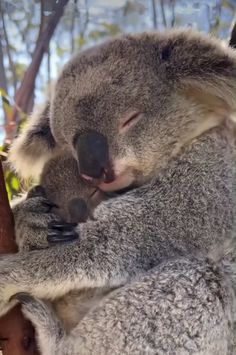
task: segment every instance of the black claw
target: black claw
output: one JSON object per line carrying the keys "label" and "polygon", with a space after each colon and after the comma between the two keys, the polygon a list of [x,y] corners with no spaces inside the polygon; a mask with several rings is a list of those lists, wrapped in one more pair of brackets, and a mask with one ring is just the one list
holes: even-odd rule
{"label": "black claw", "polygon": [[62,231],[51,229],[51,230],[49,229],[47,237],[47,240],[49,244],[58,244],[70,242],[77,240],[79,237],[77,233],[73,230],[66,230]]}
{"label": "black claw", "polygon": [[10,301],[14,300],[18,300],[21,304],[27,304],[31,302],[32,302],[33,298],[29,293],[24,292],[21,292],[17,293],[11,296],[9,300]]}
{"label": "black claw", "polygon": [[63,243],[70,242],[75,240],[79,237],[77,233],[74,229],[76,225],[75,223],[52,222],[50,224],[49,222],[49,227],[48,231],[47,240],[49,244]]}
{"label": "black claw", "polygon": [[47,240],[49,244],[59,244],[64,243],[71,242],[78,239],[79,237],[77,233],[74,228],[78,225],[75,223],[69,223],[63,222],[53,221],[48,224],[48,231]]}
{"label": "black claw", "polygon": [[51,229],[54,229],[60,231],[67,230],[71,230],[75,228],[77,224],[75,223],[70,223],[54,221],[52,221],[48,223],[48,227]]}
{"label": "black claw", "polygon": [[49,229],[47,235],[48,237],[61,236],[62,232],[61,234],[61,231],[58,231],[53,229]]}

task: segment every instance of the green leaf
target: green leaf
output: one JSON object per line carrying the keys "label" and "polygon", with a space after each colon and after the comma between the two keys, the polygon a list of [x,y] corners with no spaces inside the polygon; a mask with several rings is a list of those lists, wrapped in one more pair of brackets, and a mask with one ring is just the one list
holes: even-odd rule
{"label": "green leaf", "polygon": [[94,30],[95,31],[92,31],[89,33],[89,37],[94,40],[97,40],[107,36],[107,32],[106,31]]}
{"label": "green leaf", "polygon": [[15,191],[19,191],[20,189],[20,185],[19,181],[16,176],[12,176],[11,181],[11,185]]}
{"label": "green leaf", "polygon": [[57,48],[56,46],[56,54],[60,57],[64,55],[67,51],[67,50],[58,46]]}
{"label": "green leaf", "polygon": [[102,25],[107,31],[107,35],[115,36],[116,35],[120,33],[121,31],[120,27],[116,24],[112,24],[104,22],[103,21]]}
{"label": "green leaf", "polygon": [[78,40],[78,44],[79,48],[81,48],[86,44],[86,40],[85,40],[84,36],[79,36]]}

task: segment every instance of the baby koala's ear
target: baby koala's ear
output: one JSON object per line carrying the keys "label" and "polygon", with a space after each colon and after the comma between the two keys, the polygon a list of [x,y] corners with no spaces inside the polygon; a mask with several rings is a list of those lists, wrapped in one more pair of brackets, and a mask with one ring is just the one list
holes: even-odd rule
{"label": "baby koala's ear", "polygon": [[24,178],[31,177],[38,177],[41,172],[44,165],[56,152],[57,145],[52,134],[49,121],[50,107],[49,101],[39,110],[35,110],[29,120],[29,124],[19,135],[14,141],[10,149],[8,159],[17,173]]}
{"label": "baby koala's ear", "polygon": [[221,41],[212,37],[203,35],[194,31],[175,31],[170,34],[169,38],[167,37],[162,50],[163,65],[166,61],[166,73],[175,80],[183,84],[184,89],[188,95],[196,96],[197,99],[202,101],[205,105],[214,106],[228,113],[234,112],[236,108],[236,52]]}

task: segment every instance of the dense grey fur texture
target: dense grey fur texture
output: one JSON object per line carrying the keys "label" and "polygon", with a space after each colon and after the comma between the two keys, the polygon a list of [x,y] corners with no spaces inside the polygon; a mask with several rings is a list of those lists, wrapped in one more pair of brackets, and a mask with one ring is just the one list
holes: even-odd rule
{"label": "dense grey fur texture", "polygon": [[44,188],[47,198],[58,206],[58,211],[57,211],[64,220],[69,222],[71,221],[71,217],[68,203],[72,200],[78,197],[82,198],[86,203],[90,212],[91,217],[94,209],[101,201],[107,199],[108,197],[105,193],[85,183],[85,181],[79,176],[78,165],[76,161],[73,157],[70,152],[65,151],[50,159],[44,166],[40,179],[40,185]]}
{"label": "dense grey fur texture", "polygon": [[[41,189],[37,186],[30,190],[27,195],[27,199],[32,199],[33,203],[36,196],[44,202],[45,211],[50,211],[41,222],[38,226],[37,232],[32,235],[31,230],[24,227],[22,230],[18,230],[17,237],[17,242],[20,252],[48,248],[49,244],[45,236],[45,231],[46,223],[57,221],[74,222],[86,218],[93,218],[93,210],[100,202],[108,198],[107,194],[85,183],[83,179],[79,175],[77,162],[68,151],[63,151],[50,159],[45,163],[39,181]],[[53,302],[52,306],[56,311],[64,326],[67,330],[71,329],[88,311],[107,291],[105,288],[102,290],[90,290],[74,291],[59,299]],[[72,214],[69,207],[71,201],[75,201],[78,197],[83,199],[87,206],[87,215],[77,209]],[[16,217],[19,215],[18,210],[22,208],[22,204],[17,204],[13,207],[13,211]],[[37,118],[42,117],[37,112]],[[41,115],[45,112],[43,110]]]}
{"label": "dense grey fur texture", "polygon": [[[93,187],[85,183],[79,175],[77,163],[76,161],[69,152],[64,151],[50,159],[46,162],[38,181],[41,185],[32,188],[27,195],[27,199],[23,198],[23,204],[33,197],[33,202],[37,196],[37,199],[45,200],[45,210],[50,210],[45,221],[43,221],[40,230],[33,236],[23,228],[21,233],[18,229],[17,237],[17,241],[20,251],[26,251],[48,247],[47,241],[45,238],[45,231],[43,228],[47,225],[44,223],[49,223],[53,221],[58,221],[73,222],[70,209],[70,201],[79,198],[83,199],[86,206],[87,204],[88,215],[86,219],[91,216],[92,218],[92,211],[101,201],[105,199],[105,194]],[[13,200],[12,208],[17,218],[18,214],[18,210],[22,208],[21,204],[15,203]],[[77,217],[77,221],[82,221]]]}
{"label": "dense grey fur texture", "polygon": [[[0,307],[2,312],[7,309],[8,300],[14,293],[25,292],[16,296],[22,303],[24,312],[35,325],[41,350],[44,355],[106,354],[233,355],[233,304],[234,300],[230,269],[226,268],[228,260],[224,246],[232,239],[234,218],[234,134],[231,122],[235,109],[236,71],[235,54],[231,49],[223,48],[218,41],[190,32],[175,31],[168,33],[125,36],[84,52],[70,62],[59,77],[51,104],[49,125],[54,141],[46,158],[66,147],[77,157],[73,139],[82,132],[92,128],[108,137],[110,155],[113,162],[117,179],[109,187],[103,184],[99,188],[115,190],[132,184],[136,188],[121,196],[101,203],[94,211],[95,220],[77,226],[80,240],[71,244],[0,258]],[[117,288],[95,306],[69,334],[49,306],[39,299],[53,300],[75,290],[108,288]],[[42,198],[33,198],[23,202],[16,214],[16,233],[36,233],[40,225],[46,239],[48,208]],[[27,151],[29,160],[34,160],[32,136],[30,128],[12,149],[12,156],[17,149],[22,155]],[[135,111],[140,112],[137,121],[127,129],[122,123]],[[46,155],[42,148],[42,161]]]}
{"label": "dense grey fur texture", "polygon": [[[108,199],[108,194],[106,194],[92,186],[86,184],[84,180],[80,177],[77,163],[69,151],[63,150],[62,152],[58,152],[55,156],[46,161],[38,180],[39,183],[43,190],[34,187],[27,195],[27,199],[34,197],[45,197],[45,209],[51,212],[44,221],[42,227],[46,224],[56,220],[60,221],[61,219],[67,222],[74,222],[77,216],[71,216],[70,206],[70,202],[77,198],[82,198],[87,206],[88,214],[87,218],[93,218],[93,209],[103,200]],[[48,243],[45,239],[44,229],[42,237],[40,232],[33,236],[23,228],[22,232],[18,231],[17,236],[17,241],[20,251],[27,251],[33,249],[37,249],[48,247]],[[12,205],[14,213],[18,216],[18,210],[21,209],[21,204],[15,203],[14,200]],[[33,115],[33,120],[41,118],[44,113],[44,108],[42,112]],[[33,139],[38,146],[38,140]],[[52,205],[47,203],[46,199],[50,201]],[[77,220],[80,220],[79,215]],[[36,131],[34,127],[34,132]]]}

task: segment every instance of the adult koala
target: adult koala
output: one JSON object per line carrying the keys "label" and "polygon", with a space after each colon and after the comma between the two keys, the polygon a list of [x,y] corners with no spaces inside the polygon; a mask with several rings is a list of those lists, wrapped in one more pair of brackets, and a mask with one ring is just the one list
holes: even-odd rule
{"label": "adult koala", "polygon": [[[31,161],[36,159],[34,152],[34,135],[45,143],[37,146],[37,152],[43,160],[61,149],[68,149],[77,160],[80,173],[85,180],[105,191],[132,187],[131,191],[119,197],[101,203],[94,211],[95,220],[78,225],[75,230],[79,236],[79,240],[71,244],[0,258],[0,306],[2,313],[19,299],[22,303],[24,312],[35,325],[42,354],[166,354],[233,355],[233,291],[230,270],[227,266],[231,250],[226,250],[233,236],[234,194],[234,136],[232,120],[235,111],[236,65],[234,50],[223,48],[218,41],[190,31],[173,31],[161,34],[126,35],[81,53],[66,66],[58,80],[50,107],[49,119],[42,118],[26,135],[22,144],[18,144],[21,154],[26,153]],[[103,298],[68,334],[52,309],[40,299],[53,300],[73,290],[103,287],[115,290]],[[38,224],[42,225],[47,214],[42,200],[34,198],[24,202],[16,217],[16,233],[30,227],[33,236],[37,232]],[[47,229],[45,224],[44,238],[52,232],[62,236],[67,230],[56,224]],[[8,300],[13,296],[13,300],[9,305]]]}

